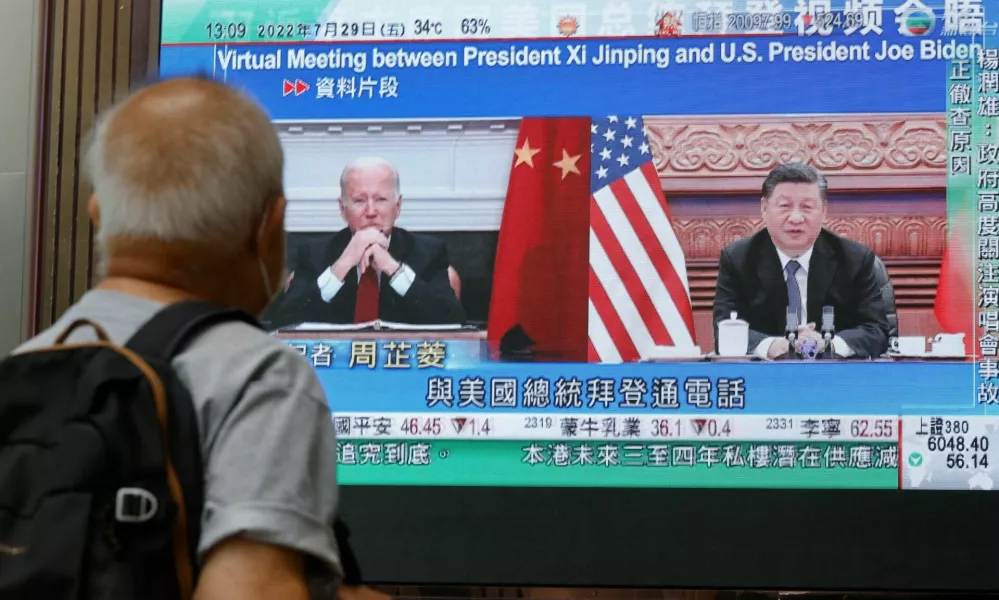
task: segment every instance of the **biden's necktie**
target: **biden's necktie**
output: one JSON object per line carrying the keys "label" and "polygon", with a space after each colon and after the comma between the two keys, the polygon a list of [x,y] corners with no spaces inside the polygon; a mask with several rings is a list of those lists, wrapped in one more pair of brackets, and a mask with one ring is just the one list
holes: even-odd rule
{"label": "biden's necktie", "polygon": [[369,266],[360,278],[356,300],[354,323],[364,323],[374,321],[378,319],[379,311],[379,278],[377,270]]}

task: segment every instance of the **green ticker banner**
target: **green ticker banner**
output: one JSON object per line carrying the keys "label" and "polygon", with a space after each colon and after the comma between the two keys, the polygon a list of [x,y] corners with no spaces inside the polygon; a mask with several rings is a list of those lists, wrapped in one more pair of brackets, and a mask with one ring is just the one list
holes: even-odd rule
{"label": "green ticker banner", "polygon": [[540,441],[524,440],[349,440],[338,442],[338,479],[342,485],[444,486],[464,485],[509,487],[540,486],[551,487],[716,488],[899,489],[898,443],[785,443],[763,442],[715,443],[678,442],[646,443]]}

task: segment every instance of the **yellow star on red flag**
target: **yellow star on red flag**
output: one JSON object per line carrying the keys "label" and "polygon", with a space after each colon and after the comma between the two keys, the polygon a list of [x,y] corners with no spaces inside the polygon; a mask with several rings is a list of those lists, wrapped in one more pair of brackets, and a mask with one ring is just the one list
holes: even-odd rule
{"label": "yellow star on red flag", "polygon": [[579,169],[576,164],[582,155],[577,155],[571,156],[563,147],[562,154],[562,159],[552,164],[554,166],[560,168],[562,171],[562,180],[564,180],[569,173],[581,174]]}
{"label": "yellow star on red flag", "polygon": [[526,164],[532,168],[534,167],[533,160],[534,155],[540,152],[540,148],[530,148],[529,139],[525,138],[523,146],[516,149],[515,154],[517,159],[513,167],[517,167],[521,164]]}

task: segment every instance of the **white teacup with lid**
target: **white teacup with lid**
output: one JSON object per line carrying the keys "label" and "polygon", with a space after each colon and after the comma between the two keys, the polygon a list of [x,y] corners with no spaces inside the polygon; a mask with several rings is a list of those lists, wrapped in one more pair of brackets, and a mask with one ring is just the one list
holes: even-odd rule
{"label": "white teacup with lid", "polygon": [[743,357],[747,355],[749,342],[749,323],[738,318],[737,312],[731,311],[729,319],[723,320],[718,323],[718,352],[719,356],[728,357]]}
{"label": "white teacup with lid", "polygon": [[965,355],[964,333],[957,333],[953,334],[945,333],[941,333],[931,340],[931,355],[950,357]]}

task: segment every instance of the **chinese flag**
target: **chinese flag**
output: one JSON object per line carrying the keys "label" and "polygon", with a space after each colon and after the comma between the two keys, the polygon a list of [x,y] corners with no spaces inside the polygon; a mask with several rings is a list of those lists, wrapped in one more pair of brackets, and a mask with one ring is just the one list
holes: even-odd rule
{"label": "chinese flag", "polygon": [[974,236],[971,214],[949,211],[948,219],[953,218],[950,236],[943,255],[934,308],[934,313],[944,332],[951,333],[965,333],[964,339],[966,354],[974,357],[977,353],[977,339],[978,329],[975,325],[976,291],[974,281],[974,267],[971,246]]}
{"label": "chinese flag", "polygon": [[524,118],[521,124],[515,149],[500,231],[494,273],[488,328],[488,340],[496,344],[512,329],[519,326],[534,343],[532,350],[539,359],[586,362],[588,346],[588,264],[590,173],[590,118]]}

